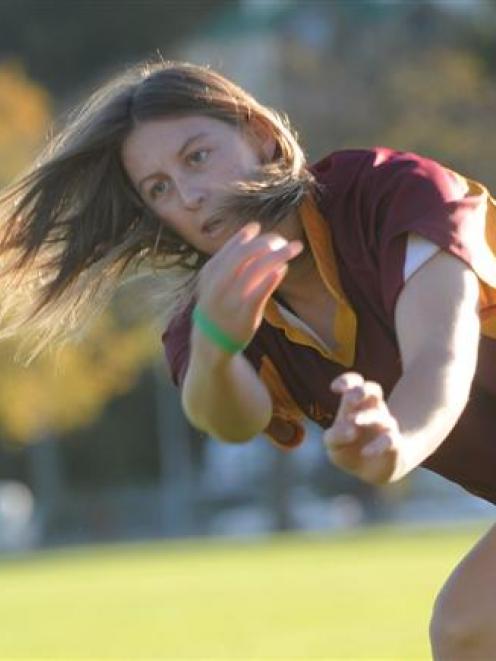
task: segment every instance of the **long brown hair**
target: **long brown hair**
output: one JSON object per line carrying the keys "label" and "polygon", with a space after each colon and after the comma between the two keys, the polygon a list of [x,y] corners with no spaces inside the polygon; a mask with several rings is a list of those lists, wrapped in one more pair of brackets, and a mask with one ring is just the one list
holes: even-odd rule
{"label": "long brown hair", "polygon": [[204,114],[239,126],[254,118],[268,127],[276,139],[277,148],[274,160],[262,166],[253,181],[239,182],[235,191],[224,203],[222,213],[235,213],[238,219],[258,217],[262,222],[275,223],[298,206],[312,182],[301,148],[285,117],[259,103],[240,87],[208,68],[185,63],[160,61],[132,67],[97,90],[84,105],[70,115],[65,127],[54,137],[33,167],[0,195],[0,289],[1,339],[23,331],[29,338],[32,357],[54,340],[59,342],[79,333],[110,298],[118,285],[147,273],[164,274],[160,279],[162,324],[192,295],[196,274],[208,257],[196,251],[146,207],[132,186],[121,164],[121,145],[136,124],[159,117]]}

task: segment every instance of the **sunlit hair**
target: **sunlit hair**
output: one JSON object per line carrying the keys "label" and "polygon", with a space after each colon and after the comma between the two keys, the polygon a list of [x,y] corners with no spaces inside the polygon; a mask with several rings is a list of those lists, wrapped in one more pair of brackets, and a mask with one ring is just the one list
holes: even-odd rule
{"label": "sunlit hair", "polygon": [[70,115],[65,127],[53,138],[33,168],[0,195],[0,310],[1,318],[0,339],[21,332],[28,337],[31,357],[53,342],[60,342],[81,334],[95,314],[108,302],[119,285],[147,273],[155,273],[161,294],[159,303],[163,325],[193,295],[196,273],[208,258],[187,244],[146,206],[129,181],[121,162],[121,145],[135,125],[151,119],[199,114],[218,119],[239,127],[254,119],[270,130],[277,143],[276,155],[272,161],[261,166],[252,181],[238,182],[218,212],[243,221],[256,218],[267,225],[273,225],[298,206],[312,182],[303,153],[285,117],[262,105],[240,87],[208,68],[184,63],[161,61],[133,67],[97,90],[83,106]]}

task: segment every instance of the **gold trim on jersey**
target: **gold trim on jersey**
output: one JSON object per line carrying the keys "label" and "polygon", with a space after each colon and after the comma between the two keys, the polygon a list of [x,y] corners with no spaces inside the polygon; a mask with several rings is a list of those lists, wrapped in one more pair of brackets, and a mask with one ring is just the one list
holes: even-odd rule
{"label": "gold trim on jersey", "polygon": [[[480,306],[481,333],[496,340],[496,201],[490,194],[488,190],[483,184],[465,177],[455,172],[450,170],[455,176],[466,185],[466,197],[474,196],[485,199],[485,205],[481,205],[471,221],[470,236],[464,237],[468,246],[472,260],[472,267],[479,279],[480,296],[479,300]],[[474,232],[472,223],[478,223],[479,227]]]}
{"label": "gold trim on jersey", "polygon": [[328,225],[320,213],[312,197],[308,196],[303,202],[299,210],[304,229],[306,235],[319,272],[326,287],[337,304],[334,326],[334,339],[336,343],[332,349],[327,349],[313,337],[303,329],[290,325],[279,311],[277,303],[271,297],[266,306],[264,316],[268,323],[283,330],[288,339],[299,344],[311,347],[317,351],[325,358],[341,364],[346,367],[350,367],[354,364],[357,327],[356,315],[347,300],[341,286],[335,261],[331,233]]}
{"label": "gold trim on jersey", "polygon": [[[273,417],[269,425],[265,431],[276,444],[281,447],[292,448],[300,444],[303,440],[305,431],[301,421],[305,416],[287,389],[278,371],[270,359],[264,354],[259,371],[259,376],[270,392],[273,405]],[[277,436],[282,432],[285,437],[289,425],[292,436],[283,440]]]}

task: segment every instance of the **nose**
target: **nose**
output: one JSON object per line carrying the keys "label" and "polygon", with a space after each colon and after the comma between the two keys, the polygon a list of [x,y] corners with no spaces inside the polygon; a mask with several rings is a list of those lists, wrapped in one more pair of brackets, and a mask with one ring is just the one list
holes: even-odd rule
{"label": "nose", "polygon": [[177,182],[176,187],[180,198],[185,208],[189,210],[197,210],[202,207],[207,197],[206,190],[202,187],[184,182]]}

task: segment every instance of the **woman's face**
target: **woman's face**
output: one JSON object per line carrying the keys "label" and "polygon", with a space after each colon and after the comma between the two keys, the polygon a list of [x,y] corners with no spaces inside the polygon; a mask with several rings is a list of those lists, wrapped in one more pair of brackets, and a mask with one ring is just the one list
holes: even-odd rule
{"label": "woman's face", "polygon": [[172,228],[188,243],[201,252],[212,254],[239,228],[232,220],[209,222],[232,185],[236,182],[250,178],[261,162],[272,157],[275,149],[274,137],[268,136],[262,137],[252,132],[243,131],[223,121],[200,115],[185,116],[187,117],[156,119],[138,124],[123,143],[121,155],[123,165],[136,189],[147,206]]}

